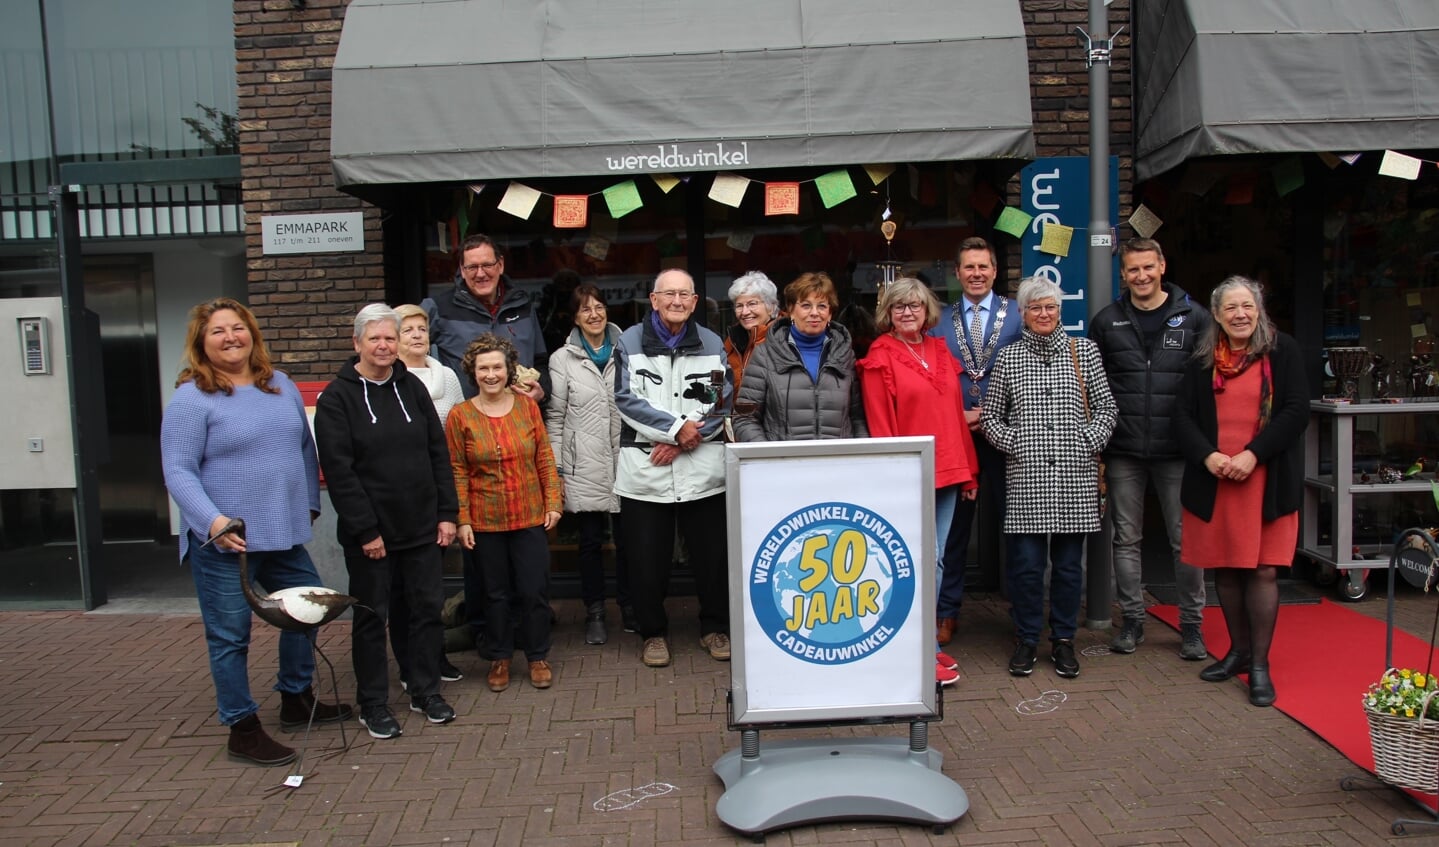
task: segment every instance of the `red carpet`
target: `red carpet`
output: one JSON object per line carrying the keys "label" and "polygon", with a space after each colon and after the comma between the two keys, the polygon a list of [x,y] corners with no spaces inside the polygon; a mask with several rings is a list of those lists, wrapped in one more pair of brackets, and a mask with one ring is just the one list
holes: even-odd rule
{"label": "red carpet", "polygon": [[[1281,605],[1270,657],[1271,675],[1278,695],[1274,706],[1324,739],[1353,762],[1371,773],[1374,769],[1368,726],[1361,701],[1362,692],[1384,672],[1386,624],[1323,598],[1318,605]],[[1429,666],[1431,650],[1422,640],[1397,629],[1394,635],[1394,665],[1422,670]],[[1222,657],[1230,646],[1220,607],[1212,606],[1205,608],[1203,631],[1206,644],[1212,656]],[[1157,605],[1149,608],[1150,615],[1178,631],[1178,608],[1171,605]],[[1436,797],[1410,792],[1421,802],[1435,809]],[[1439,672],[1439,651],[1433,651],[1433,668]],[[1238,687],[1237,682],[1222,683]]]}

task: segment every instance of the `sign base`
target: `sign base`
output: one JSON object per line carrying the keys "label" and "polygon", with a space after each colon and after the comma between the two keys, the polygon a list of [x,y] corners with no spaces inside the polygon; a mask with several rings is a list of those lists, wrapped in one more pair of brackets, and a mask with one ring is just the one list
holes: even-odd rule
{"label": "sign base", "polygon": [[940,772],[943,756],[932,748],[913,752],[906,738],[846,738],[842,739],[807,739],[767,743],[753,758],[744,758],[742,750],[729,750],[712,767],[727,787],[716,806],[717,815],[726,825],[741,832],[752,834],[808,823],[846,819],[909,821],[939,827],[951,825],[967,812],[970,804],[963,788]]}

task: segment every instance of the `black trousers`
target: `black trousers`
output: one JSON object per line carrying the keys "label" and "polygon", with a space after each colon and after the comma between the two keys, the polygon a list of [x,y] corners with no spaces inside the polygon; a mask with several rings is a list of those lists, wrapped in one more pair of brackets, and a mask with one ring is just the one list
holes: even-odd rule
{"label": "black trousers", "polygon": [[435,543],[402,550],[387,550],[387,556],[381,559],[369,559],[362,554],[345,556],[351,594],[357,598],[352,629],[352,659],[357,685],[357,702],[361,707],[387,704],[389,697],[388,661],[386,632],[391,594],[402,596],[409,611],[408,632],[407,682],[411,697],[423,697],[439,693],[439,661],[443,651],[443,629],[439,618],[443,602],[442,551]]}
{"label": "black trousers", "polygon": [[550,566],[548,541],[543,525],[501,532],[475,532],[474,557],[482,571],[485,594],[486,649],[490,659],[510,659],[516,648],[516,635],[529,661],[545,659],[551,647]]}
{"label": "black trousers", "polygon": [[727,536],[725,495],[721,493],[694,501],[671,503],[661,503],[625,498],[621,500],[622,531],[626,538],[631,593],[641,636],[647,638],[668,635],[668,621],[664,607],[673,563],[674,540],[676,528],[685,542],[698,596],[701,634],[729,632],[729,618]]}
{"label": "black trousers", "polygon": [[621,516],[617,513],[599,512],[578,512],[571,515],[578,531],[578,560],[583,601],[587,607],[605,600],[605,583],[602,550],[606,524],[611,525],[615,549],[615,568],[616,598],[619,606],[631,605],[626,544],[623,537]]}

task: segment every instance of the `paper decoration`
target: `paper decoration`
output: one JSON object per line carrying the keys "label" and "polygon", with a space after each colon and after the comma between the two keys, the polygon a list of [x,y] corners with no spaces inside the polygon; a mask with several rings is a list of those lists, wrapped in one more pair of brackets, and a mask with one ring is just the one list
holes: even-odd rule
{"label": "paper decoration", "polygon": [[754,237],[754,231],[745,229],[747,230],[736,230],[732,232],[727,241],[727,245],[732,249],[741,252],[749,253]]}
{"label": "paper decoration", "polygon": [[1413,181],[1418,178],[1423,160],[1390,150],[1386,150],[1381,161],[1378,174],[1395,177]]}
{"label": "paper decoration", "polygon": [[798,215],[800,210],[799,198],[800,192],[799,182],[775,182],[765,184],[765,216],[788,215]]}
{"label": "paper decoration", "polygon": [[1134,231],[1142,238],[1151,238],[1163,224],[1162,220],[1145,205],[1141,203],[1134,211],[1128,221]]}
{"label": "paper decoration", "polygon": [[612,217],[618,219],[635,210],[642,207],[643,203],[641,199],[636,184],[633,179],[611,186],[602,191]]}
{"label": "paper decoration", "polygon": [[1277,193],[1281,198],[1303,186],[1305,181],[1302,162],[1297,156],[1292,156],[1281,161],[1272,171],[1272,175]]}
{"label": "paper decoration", "polygon": [[460,239],[464,239],[467,235],[470,224],[468,210],[468,203],[462,198],[456,208],[456,218],[458,222],[459,232]]}
{"label": "paper decoration", "polygon": [[656,184],[661,189],[662,193],[668,194],[681,180],[669,174],[651,174],[651,178]]}
{"label": "paper decoration", "polygon": [[736,209],[741,205],[746,190],[750,182],[749,178],[727,173],[721,173],[716,175],[708,195],[710,199]]}
{"label": "paper decoration", "polygon": [[542,193],[519,182],[510,182],[505,194],[498,205],[499,210],[521,219],[528,219]]}
{"label": "paper decoration", "polygon": [[1321,151],[1316,154],[1325,165],[1332,170],[1338,167],[1343,162],[1340,158],[1329,152]]}
{"label": "paper decoration", "polygon": [[1411,338],[1421,338],[1427,335],[1427,329],[1424,323],[1411,324]]}
{"label": "paper decoration", "polygon": [[1359,160],[1363,153],[1357,153],[1342,154],[1338,157],[1347,164],[1352,166]]}
{"label": "paper decoration", "polygon": [[1230,175],[1224,201],[1226,205],[1247,205],[1253,202],[1256,179],[1254,173],[1242,173]]}
{"label": "paper decoration", "polygon": [[554,195],[553,227],[558,228],[583,228],[587,225],[588,203],[588,195]]}
{"label": "paper decoration", "polygon": [[1406,305],[1411,306],[1421,306],[1422,302],[1422,297],[1420,293],[1416,291],[1406,292]]}
{"label": "paper decoration", "polygon": [[583,253],[588,256],[598,261],[605,261],[611,245],[611,241],[603,237],[592,235],[586,242],[583,248]]}
{"label": "paper decoration", "polygon": [[970,205],[983,216],[987,217],[993,214],[993,210],[1002,200],[991,185],[984,181],[977,181],[970,193]]}
{"label": "paper decoration", "polygon": [[1067,257],[1075,228],[1065,225],[1046,222],[1042,229],[1039,251],[1061,257]]}
{"label": "paper decoration", "polygon": [[831,208],[843,202],[856,196],[857,192],[847,170],[839,169],[822,175],[816,178],[815,183],[825,208]]}
{"label": "paper decoration", "polygon": [[446,254],[450,252],[447,234],[448,227],[447,222],[436,222],[438,248],[441,253]]}
{"label": "paper decoration", "polygon": [[467,186],[474,196],[478,196],[484,190],[486,183],[482,182],[475,183],[472,183]]}
{"label": "paper decoration", "polygon": [[864,165],[864,169],[874,185],[880,184],[891,175],[895,170],[895,166],[888,164],[879,164],[877,165]]}
{"label": "paper decoration", "polygon": [[995,224],[995,229],[1008,234],[1016,238],[1021,238],[1034,217],[1017,208],[1006,206],[1001,212]]}

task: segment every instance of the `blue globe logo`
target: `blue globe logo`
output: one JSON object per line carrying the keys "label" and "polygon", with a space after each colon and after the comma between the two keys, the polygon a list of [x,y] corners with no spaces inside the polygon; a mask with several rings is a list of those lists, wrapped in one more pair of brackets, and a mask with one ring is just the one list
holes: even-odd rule
{"label": "blue globe logo", "polygon": [[768,532],[753,560],[749,582],[753,612],[770,639],[784,651],[808,662],[830,665],[854,662],[883,648],[908,617],[913,604],[917,575],[907,542],[886,519],[852,503],[828,502],[804,507],[788,515]]}

